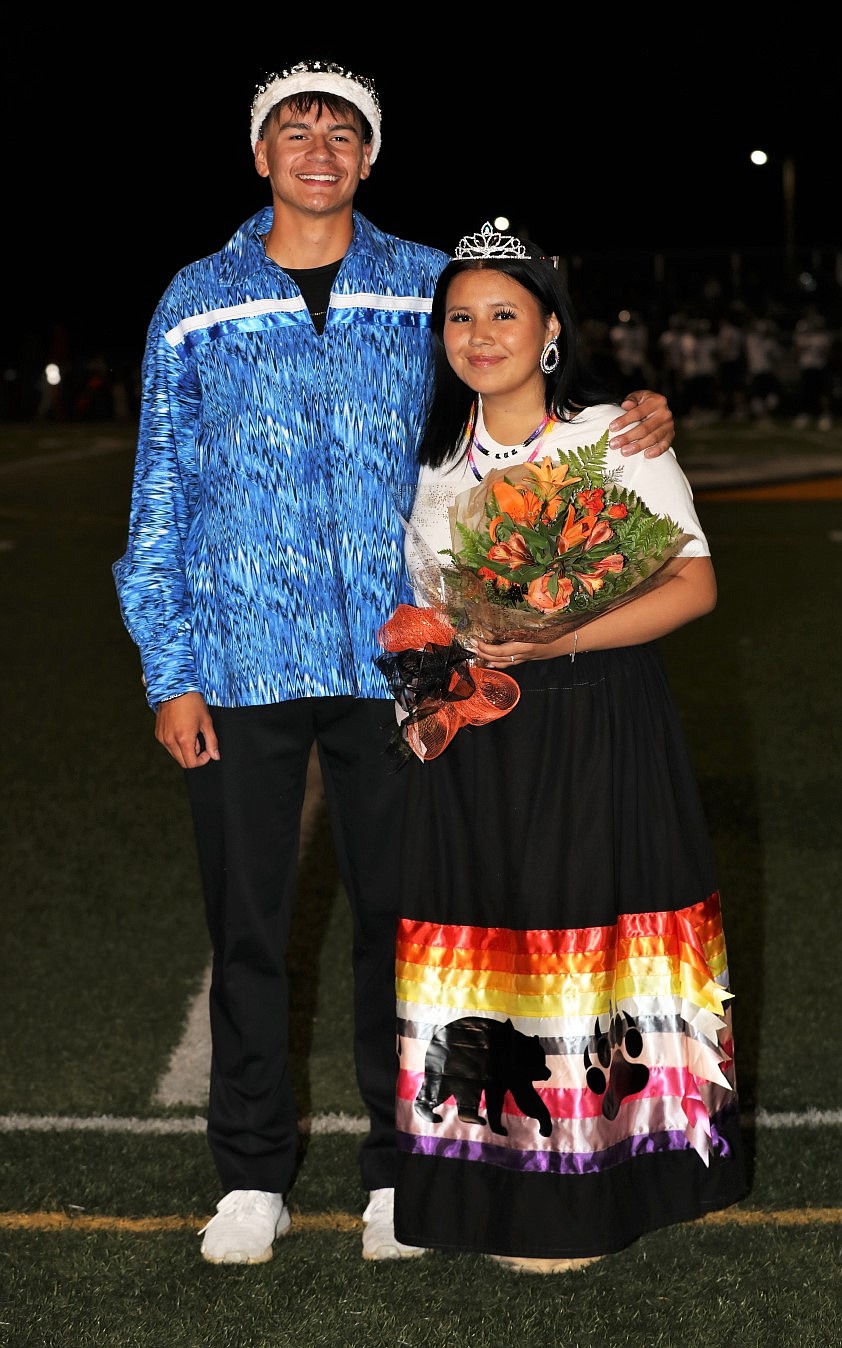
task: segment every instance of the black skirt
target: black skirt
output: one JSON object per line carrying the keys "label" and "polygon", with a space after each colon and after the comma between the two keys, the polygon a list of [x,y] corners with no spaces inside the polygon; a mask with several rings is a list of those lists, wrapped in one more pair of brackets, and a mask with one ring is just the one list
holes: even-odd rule
{"label": "black skirt", "polygon": [[714,860],[693,767],[656,644],[514,666],[522,695],[512,711],[489,725],[462,728],[438,759],[408,762],[408,822],[402,861],[396,982],[400,1055],[397,1113],[399,1159],[395,1209],[396,1236],[409,1245],[529,1257],[584,1257],[619,1250],[645,1232],[730,1205],[746,1193],[735,1084],[727,961]]}

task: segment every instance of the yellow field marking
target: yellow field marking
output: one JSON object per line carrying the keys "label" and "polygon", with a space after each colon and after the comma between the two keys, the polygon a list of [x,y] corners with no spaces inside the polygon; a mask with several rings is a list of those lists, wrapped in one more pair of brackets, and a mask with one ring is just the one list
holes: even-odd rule
{"label": "yellow field marking", "polygon": [[[152,1235],[187,1230],[197,1232],[212,1216],[163,1216],[135,1218],[56,1212],[0,1212],[0,1230],[29,1232],[33,1231]],[[732,1225],[747,1227],[796,1227],[838,1225],[842,1222],[842,1208],[808,1208],[773,1210],[730,1209],[710,1214],[700,1220],[705,1224]],[[307,1215],[293,1212],[293,1232],[319,1233],[324,1232],[357,1233],[362,1229],[362,1218],[341,1211]]]}
{"label": "yellow field marking", "polygon": [[774,1210],[728,1209],[706,1215],[702,1220],[706,1224],[750,1226],[766,1226],[793,1227],[815,1225],[830,1225],[842,1222],[842,1208],[813,1208]]}
{"label": "yellow field marking", "polygon": [[842,498],[842,476],[831,476],[826,478],[742,486],[706,488],[700,487],[694,489],[695,500],[720,501],[757,500],[821,500]]}

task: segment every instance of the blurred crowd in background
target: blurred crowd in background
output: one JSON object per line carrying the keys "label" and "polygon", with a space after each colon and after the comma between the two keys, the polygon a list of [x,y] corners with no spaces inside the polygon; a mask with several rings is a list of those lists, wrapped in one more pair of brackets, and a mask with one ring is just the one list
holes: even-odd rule
{"label": "blurred crowd in background", "polygon": [[622,388],[657,388],[666,395],[677,419],[690,426],[703,426],[722,421],[767,423],[786,416],[799,426],[828,431],[842,421],[842,325],[833,325],[814,304],[808,304],[788,323],[768,314],[760,315],[735,302],[720,312],[704,312],[697,306],[672,312],[663,326],[654,329],[638,310],[621,310],[614,322],[586,319],[581,330],[590,362],[620,376]]}
{"label": "blurred crowd in background", "polygon": [[[617,378],[623,391],[646,387],[664,391],[677,418],[690,427],[722,423],[769,423],[784,418],[796,425],[829,431],[842,425],[842,280],[831,271],[817,284],[811,272],[802,273],[802,284],[777,292],[764,284],[734,289],[707,275],[697,291],[675,298],[674,289],[653,279],[651,272],[633,275],[621,259],[614,274],[625,275],[625,289],[607,270],[591,260],[579,275],[573,266],[566,277],[580,318],[583,349],[591,363]],[[3,370],[0,421],[135,421],[139,410],[142,351],[113,353],[104,341],[101,349],[79,351],[68,328],[57,322],[47,334],[30,336],[20,359]],[[596,297],[600,280],[603,291],[629,297],[625,308]]]}

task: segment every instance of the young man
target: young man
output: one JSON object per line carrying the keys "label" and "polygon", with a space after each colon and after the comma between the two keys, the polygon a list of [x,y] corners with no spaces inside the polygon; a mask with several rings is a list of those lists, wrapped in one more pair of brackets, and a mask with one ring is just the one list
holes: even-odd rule
{"label": "young man", "polygon": [[[201,1254],[214,1263],[263,1263],[291,1222],[285,1203],[297,1165],[298,1123],[288,1069],[287,940],[297,867],[300,820],[310,748],[316,742],[340,871],[353,913],[356,1072],[371,1126],[361,1150],[361,1179],[370,1199],[364,1215],[363,1258],[405,1258],[424,1253],[395,1241],[392,1208],[395,1167],[394,1096],[397,1073],[394,990],[395,878],[404,781],[384,751],[394,725],[393,698],[375,664],[377,630],[410,591],[404,589],[402,517],[408,517],[417,476],[416,444],[431,365],[430,296],[448,258],[439,251],[385,234],[354,209],[355,194],[379,154],[381,113],[373,83],[330,63],[310,62],[286,69],[257,88],[250,126],[257,173],[270,182],[272,203],[243,224],[222,251],[187,266],[171,282],[152,317],[144,359],[141,415],[127,550],[113,568],[124,623],[139,648],[157,739],[186,771],[213,954],[210,1014],[213,1046],[207,1136],[225,1194],[205,1231]],[[674,421],[663,397],[645,392],[632,394],[613,443],[657,455],[670,445]]]}

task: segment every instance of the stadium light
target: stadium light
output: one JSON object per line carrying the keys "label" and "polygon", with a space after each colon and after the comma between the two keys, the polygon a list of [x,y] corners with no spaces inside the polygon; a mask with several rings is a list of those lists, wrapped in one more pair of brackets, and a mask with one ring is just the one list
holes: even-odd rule
{"label": "stadium light", "polygon": [[[788,277],[792,278],[795,273],[795,205],[796,183],[795,161],[791,155],[784,155],[780,161],[784,219],[784,246],[786,266]],[[757,166],[765,166],[771,158],[765,150],[755,149],[750,154],[750,161]]]}

